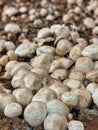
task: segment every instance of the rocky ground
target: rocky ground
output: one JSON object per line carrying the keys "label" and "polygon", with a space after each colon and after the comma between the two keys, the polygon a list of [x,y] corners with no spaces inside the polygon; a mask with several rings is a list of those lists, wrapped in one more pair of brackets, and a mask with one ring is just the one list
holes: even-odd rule
{"label": "rocky ground", "polygon": [[[88,43],[96,42],[97,41],[98,43],[98,31],[97,33],[93,30],[95,26],[98,26],[98,5],[97,0],[77,0],[77,3],[73,2],[72,4],[69,4],[67,0],[16,0],[0,0],[0,40],[6,40],[14,42],[15,46],[17,46],[26,38],[30,40],[30,41],[34,41],[33,40],[39,30],[40,29],[44,27],[49,27],[54,24],[64,24],[66,25],[72,30],[78,31],[80,37],[85,39]],[[74,118],[80,120],[84,123],[85,129],[86,130],[98,130],[98,110],[94,104],[92,104],[87,110],[79,111],[75,111],[73,112]],[[38,128],[31,128],[24,120],[22,116],[17,117],[12,119],[10,119],[6,117],[0,112],[0,130],[43,130],[43,125]],[[22,30],[21,33],[16,34],[6,33],[4,30],[5,25],[10,22],[13,22],[18,24]],[[25,9],[19,12],[14,15],[10,15],[10,13],[6,14],[5,11],[8,7],[14,7],[18,9],[21,7],[26,7],[26,11]],[[4,68],[3,68],[0,74],[0,83],[4,84],[6,88],[9,88],[10,84],[10,80],[1,77],[4,73]],[[94,19],[90,21],[92,27],[88,27],[89,25],[89,20],[88,23],[84,23],[84,19],[87,17]],[[29,58],[19,58],[18,61],[23,61],[28,62]],[[3,51],[0,55],[1,56],[5,54],[7,52]],[[41,10],[45,7],[46,11],[46,12]],[[31,14],[30,11],[31,9],[35,9],[31,11]],[[97,9],[95,11],[95,9],[97,5]]]}

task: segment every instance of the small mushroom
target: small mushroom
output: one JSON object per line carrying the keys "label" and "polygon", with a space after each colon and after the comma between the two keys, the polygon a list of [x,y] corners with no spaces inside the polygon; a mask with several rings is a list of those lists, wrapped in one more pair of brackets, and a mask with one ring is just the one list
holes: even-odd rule
{"label": "small mushroom", "polygon": [[32,91],[30,89],[24,88],[17,88],[19,89],[15,89],[12,94],[16,97],[16,101],[23,106],[27,106],[30,102],[32,97],[33,97]]}
{"label": "small mushroom", "polygon": [[88,91],[90,90],[88,90],[84,88],[85,89],[78,89],[72,90],[73,93],[78,96],[78,103],[76,107],[74,108],[78,109],[82,109],[83,107],[83,109],[88,107],[91,103],[91,93]]}
{"label": "small mushroom", "polygon": [[20,69],[13,77],[11,81],[11,84],[13,88],[15,88],[20,87],[22,82],[23,82],[23,78],[26,77],[24,76],[30,72],[25,69]]}
{"label": "small mushroom", "polygon": [[23,80],[23,83],[21,85],[32,90],[39,90],[41,87],[41,76],[39,74],[32,72],[31,72],[26,75],[25,76]]}
{"label": "small mushroom", "polygon": [[63,94],[61,98],[62,101],[67,105],[71,107],[75,107],[78,103],[78,96],[71,92],[67,92],[63,93]]}
{"label": "small mushroom", "polygon": [[67,86],[67,87],[71,89],[84,88],[84,84],[82,84],[82,82],[76,79],[67,79],[63,81],[63,84]]}
{"label": "small mushroom", "polygon": [[3,111],[6,106],[7,105],[11,103],[17,102],[16,101],[16,99],[14,95],[6,93],[0,93],[0,111]]}
{"label": "small mushroom", "polygon": [[82,54],[84,56],[90,57],[90,58],[94,60],[98,60],[98,45],[96,44],[91,44],[93,45],[89,45],[83,49]]}
{"label": "small mushroom", "polygon": [[57,81],[58,82],[53,83],[55,84],[50,85],[50,87],[49,88],[53,90],[53,92],[54,90],[56,94],[58,99],[60,99],[63,93],[69,91],[69,88],[61,83]]}
{"label": "small mushroom", "polygon": [[42,102],[33,102],[31,103],[25,108],[24,113],[24,118],[29,125],[33,127],[36,127],[42,124],[46,116],[46,107],[44,103]]}
{"label": "small mushroom", "polygon": [[70,80],[71,79],[75,79],[83,82],[83,81],[85,77],[85,73],[81,71],[77,70],[72,70],[69,75]]}
{"label": "small mushroom", "polygon": [[90,80],[91,82],[95,82],[98,83],[98,69],[95,69],[90,71],[86,74],[86,78]]}
{"label": "small mushroom", "polygon": [[22,106],[20,104],[16,103],[11,103],[9,104],[5,107],[4,112],[5,116],[9,117],[10,118],[16,117],[20,115],[21,115],[22,111]]}
{"label": "small mushroom", "polygon": [[72,44],[72,43],[65,39],[62,39],[58,41],[56,48],[56,54],[60,56],[63,56],[71,50]]}
{"label": "small mushroom", "polygon": [[68,69],[73,63],[74,62],[70,59],[63,57],[58,59],[57,59],[52,62],[49,70],[50,73],[55,71],[57,69],[61,68]]}
{"label": "small mushroom", "polygon": [[66,69],[58,69],[54,71],[50,76],[55,79],[58,79],[63,80],[67,78],[68,74],[68,70]]}
{"label": "small mushroom", "polygon": [[76,69],[86,73],[94,68],[94,64],[91,58],[87,57],[81,57],[76,61],[75,68]]}
{"label": "small mushroom", "polygon": [[66,117],[68,115],[69,111],[69,109],[65,103],[57,99],[54,99],[50,101],[47,103],[47,111],[48,113],[57,112],[64,114]]}
{"label": "small mushroom", "polygon": [[68,130],[84,130],[84,126],[82,122],[77,120],[71,120],[70,122],[69,120],[68,126]]}
{"label": "small mushroom", "polygon": [[46,103],[50,101],[51,100],[56,98],[56,93],[52,90],[48,88],[42,88],[33,96],[32,101],[40,101]]}
{"label": "small mushroom", "polygon": [[31,60],[31,65],[34,67],[40,68],[49,69],[51,63],[53,59],[53,56],[51,54],[47,53],[41,53],[40,55],[35,57],[32,59]]}
{"label": "small mushroom", "polygon": [[44,129],[47,130],[67,130],[67,125],[68,125],[66,117],[62,114],[60,113],[52,112],[54,113],[50,113],[49,116],[48,114],[44,121]]}
{"label": "small mushroom", "polygon": [[7,23],[5,26],[4,31],[8,33],[10,32],[16,34],[20,32],[21,30],[18,24],[12,23]]}

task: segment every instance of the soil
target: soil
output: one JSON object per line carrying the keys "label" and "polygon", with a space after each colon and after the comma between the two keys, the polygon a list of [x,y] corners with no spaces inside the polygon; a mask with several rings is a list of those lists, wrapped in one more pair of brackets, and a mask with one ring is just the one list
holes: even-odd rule
{"label": "soil", "polygon": [[[28,21],[28,19],[22,19],[20,18],[20,14],[16,15],[17,21],[16,19],[15,23],[18,23],[20,27],[28,30],[29,31],[22,33],[26,36],[25,37],[32,41],[33,39],[36,35],[39,29],[43,27],[48,27],[55,23],[58,23],[63,24],[62,20],[62,16],[68,12],[70,8],[67,8],[67,3],[58,3],[60,4],[56,4],[57,9],[60,13],[60,16],[52,21],[51,22],[46,20],[44,17],[42,18],[41,19],[43,23],[41,27],[34,27],[34,26],[33,22]],[[1,111],[0,114],[0,130],[43,130],[43,127],[41,126],[37,128],[31,128],[24,120],[22,116],[11,119],[4,116],[4,115]],[[8,36],[4,31],[4,27],[6,23],[10,22],[10,20],[8,17],[6,21],[2,21],[2,15],[1,15],[5,6],[17,6],[16,1],[16,0],[0,0],[0,40],[3,36],[4,39],[13,41],[17,47],[21,42],[22,36],[23,35],[19,34],[11,36]],[[85,113],[82,118],[79,118],[79,113],[76,112],[75,114],[77,115],[76,119],[82,120],[83,124],[84,122],[85,130],[98,130],[98,118],[97,114],[93,114],[91,113],[86,116]],[[39,0],[21,0],[19,1],[28,8],[29,11],[32,8],[36,8],[36,10],[40,10],[41,6],[41,1]],[[90,30],[86,30],[85,33],[81,28],[79,31],[80,37],[85,38],[88,42],[90,38],[93,37]],[[78,17],[80,18],[78,19],[73,18],[73,21],[67,24],[70,27],[71,24],[75,23],[76,26],[80,25],[82,21],[82,17]],[[10,84],[10,81],[5,79],[2,79],[1,77],[4,71],[2,71],[0,78],[0,82],[4,83],[6,86],[6,88],[9,88]],[[92,16],[92,14],[88,14],[85,10],[85,8],[90,0],[85,0],[85,1],[81,8],[83,12],[84,13],[88,16]],[[25,59],[21,58],[18,60],[28,62],[28,59]],[[55,4],[51,2],[51,0],[48,0],[49,5],[50,4]],[[74,5],[71,7],[73,8],[76,6]],[[4,55],[2,54],[0,54],[0,55]],[[5,51],[4,54],[6,53]],[[89,111],[91,110],[90,108]],[[18,1],[20,0],[17,0]],[[39,16],[38,17],[39,19]]]}

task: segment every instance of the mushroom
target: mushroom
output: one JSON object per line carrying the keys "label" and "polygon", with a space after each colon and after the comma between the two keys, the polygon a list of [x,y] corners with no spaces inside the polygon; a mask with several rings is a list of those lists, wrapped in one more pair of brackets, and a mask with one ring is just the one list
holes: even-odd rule
{"label": "mushroom", "polygon": [[67,130],[67,125],[68,125],[66,117],[62,114],[61,113],[53,112],[54,113],[50,113],[49,116],[48,114],[44,121],[44,129],[47,130]]}
{"label": "mushroom", "polygon": [[6,106],[4,110],[5,117],[6,116],[10,118],[16,117],[20,115],[21,115],[22,111],[22,106],[20,104],[16,103],[11,103],[7,105]]}
{"label": "mushroom", "polygon": [[29,125],[33,127],[36,127],[42,124],[46,116],[46,107],[44,103],[42,102],[33,102],[31,103],[25,108],[24,113],[24,118]]}

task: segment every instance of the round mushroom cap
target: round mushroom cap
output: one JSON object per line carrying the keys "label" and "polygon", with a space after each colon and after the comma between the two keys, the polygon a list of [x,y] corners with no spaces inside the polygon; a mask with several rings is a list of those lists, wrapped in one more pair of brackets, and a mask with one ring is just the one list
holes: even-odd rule
{"label": "round mushroom cap", "polygon": [[24,118],[29,125],[33,127],[36,127],[42,124],[46,116],[46,107],[44,103],[42,102],[40,102],[36,101],[38,102],[33,102],[31,103],[25,108],[24,113]]}
{"label": "round mushroom cap", "polygon": [[22,112],[22,106],[20,104],[16,103],[11,103],[9,104],[5,107],[4,112],[5,116],[12,118],[15,117],[19,116]]}

